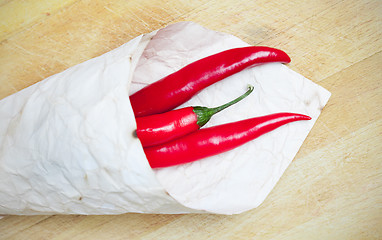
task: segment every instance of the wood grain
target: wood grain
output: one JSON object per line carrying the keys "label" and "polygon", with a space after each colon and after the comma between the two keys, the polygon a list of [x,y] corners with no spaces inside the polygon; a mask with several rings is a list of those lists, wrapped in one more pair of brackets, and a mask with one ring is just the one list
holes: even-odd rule
{"label": "wood grain", "polygon": [[208,215],[158,215],[128,214],[113,216],[7,216],[0,220],[0,239],[382,239],[382,103],[382,73],[382,3],[377,0],[336,1],[332,0],[316,1],[312,0],[298,1],[283,0],[271,1],[220,0],[181,1],[135,0],[128,1],[120,0],[107,1],[93,0],[31,1],[11,0],[1,0],[0,8],[0,99],[67,68],[108,51],[139,35],[175,22],[184,21],[193,21],[215,30],[233,34],[254,45],[266,45],[281,48],[292,56],[291,68],[331,91],[332,97],[291,165],[263,204],[256,209],[239,215],[230,216]]}

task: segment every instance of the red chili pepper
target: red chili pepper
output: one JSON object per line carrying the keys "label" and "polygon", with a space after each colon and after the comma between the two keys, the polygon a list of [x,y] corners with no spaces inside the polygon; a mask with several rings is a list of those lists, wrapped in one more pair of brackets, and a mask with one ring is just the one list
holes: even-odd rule
{"label": "red chili pepper", "polygon": [[215,108],[210,108],[198,106],[182,108],[164,113],[152,115],[144,117],[136,118],[137,127],[136,134],[140,140],[143,147],[146,147],[160,144],[188,134],[197,130],[207,123],[213,115],[238,102],[250,94],[254,88],[253,86],[249,86],[248,91],[239,97],[225,104]]}
{"label": "red chili pepper", "polygon": [[237,48],[224,51],[199,60],[190,64],[179,70],[149,85],[130,96],[131,104],[136,117],[140,117],[169,111],[187,101],[194,95],[203,89],[213,84],[246,68],[270,62],[275,62],[290,63],[290,58],[286,53],[277,49],[266,47],[253,46],[249,47]]}
{"label": "red chili pepper", "polygon": [[278,113],[270,115],[248,119],[240,121],[202,129],[188,135],[164,144],[146,148],[143,149],[151,167],[156,168],[167,167],[194,161],[221,153],[230,150],[288,123],[301,120],[308,120],[312,119],[308,116],[300,114],[288,113]]}

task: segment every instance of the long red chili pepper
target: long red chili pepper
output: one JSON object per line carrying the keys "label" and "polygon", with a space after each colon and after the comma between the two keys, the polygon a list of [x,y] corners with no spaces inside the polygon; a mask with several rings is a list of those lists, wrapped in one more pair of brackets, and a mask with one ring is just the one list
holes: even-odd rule
{"label": "long red chili pepper", "polygon": [[270,62],[275,62],[290,63],[290,58],[286,53],[277,49],[266,47],[252,46],[250,47],[237,48],[224,51],[199,60],[190,64],[179,70],[149,85],[130,96],[131,104],[136,117],[140,117],[169,111],[187,101],[198,92],[211,85],[246,68]]}
{"label": "long red chili pepper", "polygon": [[301,120],[310,120],[311,118],[305,115],[292,113],[278,113],[270,115],[248,119],[240,121],[202,129],[188,135],[164,144],[146,148],[143,149],[151,167],[156,168],[167,167],[194,161],[230,150],[288,123]]}
{"label": "long red chili pepper", "polygon": [[140,140],[143,147],[146,147],[160,144],[188,134],[197,130],[207,123],[213,115],[238,102],[250,94],[254,88],[253,86],[249,86],[248,91],[239,97],[221,106],[213,108],[201,107],[202,106],[187,107],[170,111],[165,113],[136,118],[137,128],[136,132],[137,136]]}

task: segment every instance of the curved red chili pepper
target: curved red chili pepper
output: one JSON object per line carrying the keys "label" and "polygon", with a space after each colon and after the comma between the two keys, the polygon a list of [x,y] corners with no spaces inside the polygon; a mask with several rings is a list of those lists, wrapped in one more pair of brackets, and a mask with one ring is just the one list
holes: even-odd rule
{"label": "curved red chili pepper", "polygon": [[194,95],[203,89],[213,84],[246,68],[270,62],[275,62],[290,63],[290,58],[286,53],[277,49],[266,47],[252,46],[250,47],[237,48],[224,51],[199,60],[188,65],[178,71],[171,74],[149,85],[130,96],[131,104],[136,117],[140,117],[169,111],[187,101]]}
{"label": "curved red chili pepper", "polygon": [[144,150],[149,163],[152,168],[156,168],[167,167],[187,163],[211,156],[230,150],[288,123],[301,120],[308,120],[312,119],[308,116],[300,114],[288,113],[278,113],[270,115],[248,119],[240,121],[202,129],[188,135],[164,144],[146,148]]}
{"label": "curved red chili pepper", "polygon": [[192,107],[188,107],[170,111],[165,113],[136,118],[137,127],[136,134],[140,140],[143,147],[146,147],[161,144],[188,134],[197,130],[207,123],[213,115],[238,102],[250,94],[254,88],[253,86],[249,86],[247,92],[235,99],[223,105],[214,108],[210,108],[198,106]]}

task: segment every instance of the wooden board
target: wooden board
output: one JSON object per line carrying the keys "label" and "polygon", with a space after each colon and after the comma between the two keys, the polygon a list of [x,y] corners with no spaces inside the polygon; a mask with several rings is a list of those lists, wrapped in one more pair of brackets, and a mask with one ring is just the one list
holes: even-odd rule
{"label": "wooden board", "polygon": [[286,51],[292,58],[291,68],[331,91],[332,97],[295,159],[264,203],[258,208],[239,215],[230,216],[208,215],[155,215],[127,214],[115,216],[7,216],[0,220],[0,239],[330,239],[382,239],[382,87],[382,2],[377,0],[361,0],[349,1],[327,0],[319,1],[311,0],[301,1],[279,0],[275,1],[213,0],[188,1],[130,0],[103,1],[99,0],[62,0],[46,1],[0,0],[0,99],[76,64],[104,53],[128,41],[136,36],[178,21],[194,21],[212,29],[233,34],[254,45],[266,45],[280,48]]}

